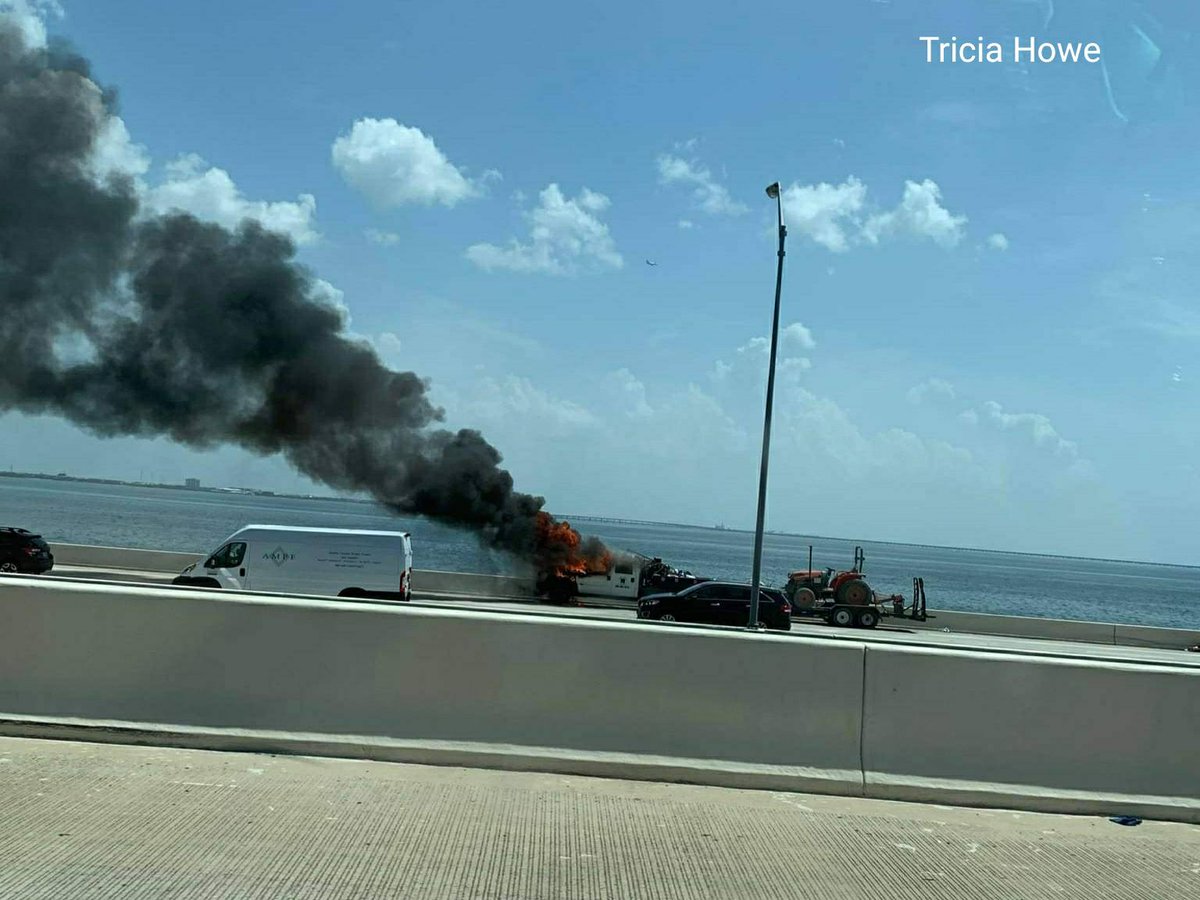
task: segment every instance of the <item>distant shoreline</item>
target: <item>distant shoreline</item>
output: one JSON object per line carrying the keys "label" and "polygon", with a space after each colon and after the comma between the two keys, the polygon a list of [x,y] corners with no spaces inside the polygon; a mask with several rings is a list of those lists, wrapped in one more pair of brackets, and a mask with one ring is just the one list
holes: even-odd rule
{"label": "distant shoreline", "polygon": [[[376,500],[350,496],[297,494],[242,488],[201,486],[191,487],[184,484],[141,482],[71,475],[64,473],[54,474],[7,471],[0,471],[0,476],[7,478],[41,480],[56,482],[71,482],[165,489],[188,493],[206,493],[227,496],[252,496],[291,499],[347,502],[379,506]],[[1200,565],[1102,557],[1087,557],[1074,555],[969,547],[820,535],[814,535],[768,530],[767,535],[814,540],[828,540],[889,546],[995,554],[1048,559],[1121,563],[1169,568],[1200,569]],[[566,515],[555,513],[556,518],[589,522],[672,527],[696,530],[753,534],[753,530],[722,526],[718,527],[674,522],[663,522],[578,514]]]}
{"label": "distant shoreline", "polygon": [[292,499],[372,503],[376,501],[346,496],[299,494],[285,493],[251,488],[217,487],[199,485],[194,487],[183,484],[151,482],[139,482],[83,476],[75,476],[64,473],[55,474],[8,471],[0,471],[0,476],[8,478],[42,480],[57,482],[71,482],[152,488],[174,490],[186,493],[207,493],[220,495],[274,497]]}

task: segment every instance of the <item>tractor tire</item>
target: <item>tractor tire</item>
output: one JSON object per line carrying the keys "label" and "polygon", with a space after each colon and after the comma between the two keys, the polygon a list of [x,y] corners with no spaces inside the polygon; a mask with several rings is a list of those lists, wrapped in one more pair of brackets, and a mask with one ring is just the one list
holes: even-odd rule
{"label": "tractor tire", "polygon": [[796,590],[791,600],[792,607],[802,609],[810,609],[816,605],[817,598],[815,592],[808,588],[801,588]]}
{"label": "tractor tire", "polygon": [[837,627],[851,627],[855,621],[855,615],[853,610],[847,607],[839,606],[833,609],[830,615],[829,623]]}
{"label": "tractor tire", "polygon": [[867,606],[872,600],[872,591],[866,581],[860,578],[856,578],[844,582],[839,586],[836,597],[838,604],[850,606]]}

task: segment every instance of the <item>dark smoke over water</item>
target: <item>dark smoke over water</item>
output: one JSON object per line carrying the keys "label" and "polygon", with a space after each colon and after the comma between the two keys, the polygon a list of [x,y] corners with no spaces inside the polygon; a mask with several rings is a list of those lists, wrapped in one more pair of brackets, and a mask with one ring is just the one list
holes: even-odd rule
{"label": "dark smoke over water", "polygon": [[86,60],[62,48],[29,49],[16,30],[0,18],[0,368],[0,409],[60,415],[98,435],[165,436],[197,448],[231,443],[259,454],[280,454],[302,473],[333,488],[367,493],[398,512],[417,514],[475,530],[489,543],[537,562],[558,558],[562,548],[537,546],[537,520],[544,499],[515,491],[498,452],[475,431],[437,429],[443,411],[432,405],[421,377],[387,370],[371,349],[344,336],[341,315],[321,301],[322,291],[313,275],[295,262],[290,240],[248,221],[234,231],[183,214],[151,215],[140,209],[135,184],[126,176],[97,177],[92,162],[96,142],[111,114],[112,98],[92,82]]}

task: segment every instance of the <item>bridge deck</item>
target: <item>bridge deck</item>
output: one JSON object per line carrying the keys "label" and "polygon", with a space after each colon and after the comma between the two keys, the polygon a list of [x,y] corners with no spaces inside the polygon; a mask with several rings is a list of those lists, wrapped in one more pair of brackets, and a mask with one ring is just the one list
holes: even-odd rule
{"label": "bridge deck", "polygon": [[406,897],[595,898],[913,897],[963,900],[1061,897],[1166,900],[1200,895],[1200,827],[1152,822],[1125,828],[1103,819],[966,809],[831,797],[452,768],[8,738],[0,738],[0,896],[14,900],[97,898],[375,898]]}

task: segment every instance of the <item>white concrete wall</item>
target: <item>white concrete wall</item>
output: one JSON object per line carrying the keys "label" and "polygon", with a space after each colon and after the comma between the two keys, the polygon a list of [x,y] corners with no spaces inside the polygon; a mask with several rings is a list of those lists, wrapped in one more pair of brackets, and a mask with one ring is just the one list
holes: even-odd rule
{"label": "white concrete wall", "polygon": [[6,576],[0,580],[0,732],[72,736],[518,768],[1107,814],[1119,812],[1200,822],[1200,667],[1140,665],[899,647],[653,624],[321,601]]}
{"label": "white concrete wall", "polygon": [[452,594],[457,593],[475,596],[494,597],[532,598],[536,596],[534,580],[530,578],[423,570],[413,568],[413,591],[420,593]]}
{"label": "white concrete wall", "polygon": [[[0,584],[0,718],[119,721],[152,728],[234,730],[257,736],[306,735],[304,748],[355,737],[349,753],[426,761],[438,745],[460,762],[518,759],[534,768],[708,781],[718,772],[722,783],[861,793],[860,742],[863,648],[778,636],[730,636],[714,630],[656,628],[627,623],[392,606],[385,607],[113,585],[10,578]],[[822,684],[819,691],[800,693],[787,685]]]}
{"label": "white concrete wall", "polygon": [[897,620],[895,624],[914,629],[1008,636],[1139,647],[1154,647],[1168,649],[1183,649],[1200,644],[1200,630],[1151,627],[1033,617],[1004,616],[956,611],[930,610],[932,617],[924,622]]}
{"label": "white concrete wall", "polygon": [[125,569],[178,574],[183,568],[205,557],[204,551],[192,553],[56,543],[50,546],[57,566],[82,566],[103,569]]}
{"label": "white concrete wall", "polygon": [[926,648],[894,648],[872,645],[867,649],[864,707],[863,761],[867,795],[922,800],[937,790],[954,802],[1007,803],[1068,812],[1094,810],[1096,797],[1107,797],[1109,814],[1130,811],[1156,816],[1163,807],[1189,807],[1191,820],[1200,820],[1200,668],[1138,665],[1038,657],[1017,658]]}

